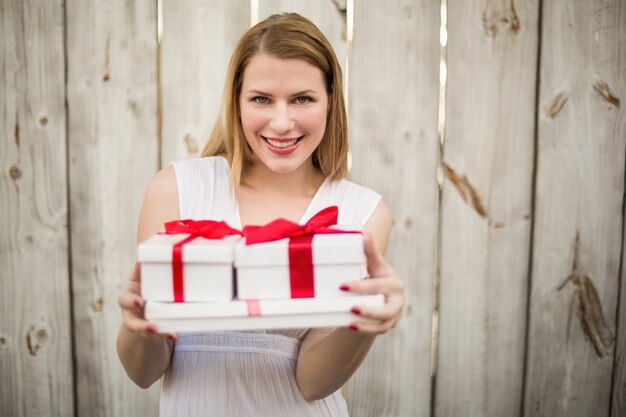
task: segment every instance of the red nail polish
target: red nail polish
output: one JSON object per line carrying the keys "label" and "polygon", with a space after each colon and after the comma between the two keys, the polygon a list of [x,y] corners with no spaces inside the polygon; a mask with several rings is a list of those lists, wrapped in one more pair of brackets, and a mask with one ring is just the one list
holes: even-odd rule
{"label": "red nail polish", "polygon": [[172,340],[170,341],[174,341],[176,340],[176,336],[175,336],[171,334],[167,334],[167,339]]}
{"label": "red nail polish", "polygon": [[134,300],[134,305],[139,308],[143,306],[141,300],[137,299]]}
{"label": "red nail polish", "polygon": [[357,325],[355,324],[351,324],[348,326],[348,330],[349,329],[353,331],[357,331],[359,330]]}
{"label": "red nail polish", "polygon": [[342,291],[349,291],[349,289],[348,285],[343,284],[341,285],[340,285],[339,289]]}
{"label": "red nail polish", "polygon": [[151,324],[149,324],[146,329],[147,332],[150,333],[156,333],[156,329],[155,325]]}
{"label": "red nail polish", "polygon": [[351,311],[353,314],[360,315],[361,313],[361,312],[360,308],[356,307],[352,307]]}

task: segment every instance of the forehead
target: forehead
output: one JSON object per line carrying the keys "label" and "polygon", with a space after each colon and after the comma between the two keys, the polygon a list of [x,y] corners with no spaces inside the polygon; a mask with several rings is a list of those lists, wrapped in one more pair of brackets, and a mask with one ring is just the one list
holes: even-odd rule
{"label": "forehead", "polygon": [[268,89],[302,90],[309,89],[325,91],[324,75],[320,69],[306,61],[301,59],[283,59],[263,53],[259,53],[252,57],[245,69],[243,75],[243,85],[242,92],[251,89],[261,90]]}

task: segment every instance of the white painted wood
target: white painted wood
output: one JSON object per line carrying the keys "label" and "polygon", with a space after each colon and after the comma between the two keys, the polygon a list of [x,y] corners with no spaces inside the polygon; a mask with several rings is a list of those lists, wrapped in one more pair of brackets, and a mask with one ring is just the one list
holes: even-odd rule
{"label": "white painted wood", "polygon": [[438,369],[436,379],[435,416],[499,417],[519,415],[522,403],[529,253],[531,228],[534,131],[539,2],[535,0],[522,2],[506,0],[448,2],[448,17],[446,131],[443,152],[445,180],[442,192],[440,326]]}
{"label": "white painted wood", "polygon": [[29,416],[72,415],[74,402],[72,383],[71,330],[69,289],[66,158],[65,154],[66,120],[64,76],[63,3],[59,0],[45,2],[12,0],[4,0],[0,4],[0,126],[2,130],[0,144],[0,231],[0,347],[0,416]]}
{"label": "white painted wood", "polygon": [[163,29],[161,41],[161,56],[162,136],[161,162],[164,166],[172,161],[198,157],[206,143],[216,120],[221,102],[224,82],[230,57],[237,41],[249,26],[250,0],[196,0],[184,2],[163,1]]}
{"label": "white painted wood", "polygon": [[345,389],[351,415],[368,417],[391,416],[426,417],[430,415],[431,320],[433,307],[433,285],[437,223],[437,192],[436,171],[439,147],[437,129],[439,62],[439,1],[423,0],[382,1],[354,1],[354,32],[351,70],[349,76],[352,160],[350,179],[378,191],[389,206],[395,221],[386,257],[405,283],[405,305],[404,316],[395,329],[379,337],[365,361]]}
{"label": "white painted wood", "polygon": [[[623,102],[626,89],[626,8],[622,0],[596,0],[583,2],[543,2],[538,133],[535,227],[534,233],[527,376],[525,406],[527,416],[609,417],[611,388],[614,359],[621,248],[626,142],[626,119]],[[617,374],[616,389],[624,385],[622,372]],[[614,390],[614,400],[624,395]],[[623,349],[617,358],[623,359]]]}
{"label": "white painted wood", "polygon": [[136,258],[136,229],[138,214],[146,187],[158,167],[156,58],[157,42],[157,8],[154,0],[95,2],[71,0],[66,2],[68,83],[71,235],[71,247],[75,328],[77,416],[157,416],[159,383],[146,392],[135,386],[125,374],[116,353],[115,342],[121,319],[117,296],[123,280],[128,276]]}

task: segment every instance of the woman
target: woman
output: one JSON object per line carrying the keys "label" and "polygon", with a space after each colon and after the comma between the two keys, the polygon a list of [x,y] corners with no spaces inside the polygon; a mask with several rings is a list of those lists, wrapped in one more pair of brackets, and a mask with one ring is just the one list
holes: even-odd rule
{"label": "woman", "polygon": [[220,116],[201,159],[177,162],[158,172],[147,191],[139,222],[138,237],[139,242],[160,230],[166,221],[183,218],[223,220],[237,228],[252,224],[263,224],[280,217],[303,223],[321,209],[331,205],[339,206],[339,224],[360,225],[366,233],[365,248],[370,278],[346,283],[340,289],[359,294],[385,293],[386,303],[381,307],[353,307],[353,313],[375,321],[366,323],[357,320],[347,328],[286,330],[168,335],[159,334],[156,326],[143,318],[139,273],[137,268],[125,284],[119,298],[123,319],[117,342],[119,357],[129,376],[140,387],[148,387],[163,376],[160,405],[161,416],[347,416],[347,408],[339,390],[361,363],[377,336],[393,327],[400,316],[403,304],[403,285],[381,255],[386,249],[391,227],[390,211],[377,193],[343,179],[347,173],[347,127],[340,66],[329,42],[311,22],[296,14],[273,15],[250,29],[239,41],[230,63]]}

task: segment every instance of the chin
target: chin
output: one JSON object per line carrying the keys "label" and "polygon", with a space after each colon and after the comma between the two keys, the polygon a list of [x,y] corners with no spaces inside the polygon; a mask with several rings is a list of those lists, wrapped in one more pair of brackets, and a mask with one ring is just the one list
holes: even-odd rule
{"label": "chin", "polygon": [[271,161],[267,163],[260,161],[273,172],[279,174],[289,174],[295,172],[304,165],[304,162],[300,163],[283,161]]}

